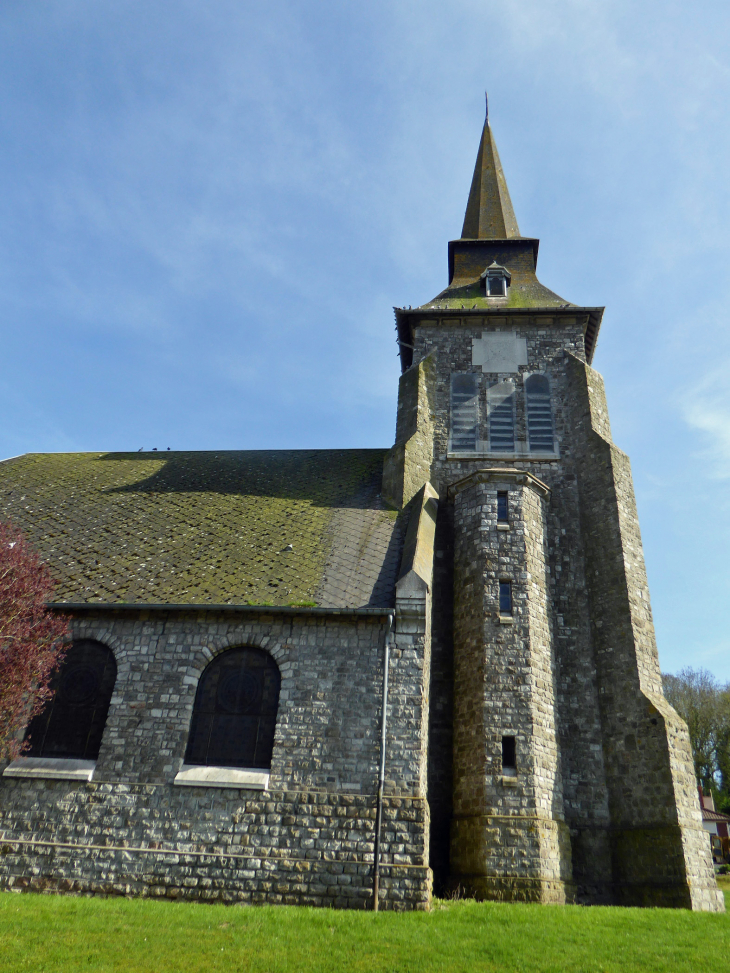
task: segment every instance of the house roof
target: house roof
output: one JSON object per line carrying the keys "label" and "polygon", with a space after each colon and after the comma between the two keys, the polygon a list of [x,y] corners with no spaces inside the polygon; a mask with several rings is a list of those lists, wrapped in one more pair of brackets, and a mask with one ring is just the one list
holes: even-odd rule
{"label": "house roof", "polygon": [[730,815],[725,814],[702,806],[702,820],[705,821],[719,823],[730,823]]}
{"label": "house roof", "polygon": [[380,499],[384,450],[293,450],[289,451],[236,451],[28,454],[0,463],[0,518],[10,520],[25,532],[58,582],[53,602],[82,603],[305,605],[327,608],[392,607],[403,539],[402,519]]}

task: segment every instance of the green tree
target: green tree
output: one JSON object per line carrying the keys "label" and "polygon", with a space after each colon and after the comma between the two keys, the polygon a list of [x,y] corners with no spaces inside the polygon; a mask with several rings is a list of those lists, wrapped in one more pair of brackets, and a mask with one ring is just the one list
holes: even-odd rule
{"label": "green tree", "polygon": [[716,795],[720,805],[730,801],[730,686],[721,684],[711,673],[703,669],[685,668],[675,675],[662,675],[666,698],[678,713],[687,723],[697,779],[708,794],[712,790]]}

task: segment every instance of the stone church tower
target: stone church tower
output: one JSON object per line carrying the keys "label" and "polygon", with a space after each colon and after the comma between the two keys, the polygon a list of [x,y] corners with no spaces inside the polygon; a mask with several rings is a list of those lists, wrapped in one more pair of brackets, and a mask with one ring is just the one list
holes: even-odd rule
{"label": "stone church tower", "polygon": [[395,309],[402,366],[395,445],[386,462],[384,493],[400,508],[429,480],[440,496],[434,562],[428,799],[431,811],[431,863],[438,887],[461,888],[480,897],[551,902],[574,901],[722,909],[699,809],[687,728],[664,699],[629,460],[612,442],[602,377],[590,367],[604,308],[574,306],[544,287],[535,275],[539,240],[520,235],[488,117],[482,132],[461,238],[448,243],[449,286],[421,308]]}
{"label": "stone church tower", "polygon": [[506,900],[632,904],[723,910],[701,817],[686,726],[664,700],[628,458],[612,443],[602,380],[590,367],[603,309],[573,306],[544,287],[535,276],[538,241],[520,235],[490,127],[484,124],[461,237],[449,244],[449,286],[425,306],[395,310],[402,366],[395,445],[391,449],[210,451],[27,454],[0,462],[0,515],[23,530],[57,580],[53,610],[71,616],[72,642],[55,680],[53,700],[28,728],[26,754],[0,769],[0,888],[352,908],[428,909],[433,889]]}

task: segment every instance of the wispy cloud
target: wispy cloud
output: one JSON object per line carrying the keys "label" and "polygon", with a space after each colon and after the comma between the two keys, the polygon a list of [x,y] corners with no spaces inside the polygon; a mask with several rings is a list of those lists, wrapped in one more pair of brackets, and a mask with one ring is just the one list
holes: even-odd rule
{"label": "wispy cloud", "polygon": [[707,473],[715,479],[730,479],[730,367],[726,366],[711,369],[703,376],[702,380],[682,394],[681,400],[683,417],[689,426],[702,434],[704,445],[698,453],[707,464]]}

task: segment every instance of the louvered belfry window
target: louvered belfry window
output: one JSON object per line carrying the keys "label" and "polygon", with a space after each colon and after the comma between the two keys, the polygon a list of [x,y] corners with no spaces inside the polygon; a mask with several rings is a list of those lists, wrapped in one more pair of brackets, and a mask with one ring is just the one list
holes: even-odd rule
{"label": "louvered belfry window", "polygon": [[478,435],[478,395],[479,387],[478,382],[479,376],[475,373],[453,374],[451,378],[451,447],[452,451],[473,451],[477,449]]}
{"label": "louvered belfry window", "polygon": [[95,640],[75,640],[69,648],[63,662],[51,681],[52,696],[45,708],[30,724],[27,734],[30,744],[27,756],[91,760],[97,759],[116,678],[116,665],[113,654],[108,647]]}
{"label": "louvered belfry window", "polygon": [[268,653],[256,648],[237,648],[228,650],[214,659],[203,672],[197,690],[185,763],[195,765],[235,767],[253,769],[269,769],[271,764],[280,686],[280,673],[275,661]]}
{"label": "louvered belfry window", "polygon": [[528,438],[530,451],[543,452],[554,452],[554,438],[549,379],[545,376],[536,374],[528,377],[525,382],[527,423]]}
{"label": "louvered belfry window", "polygon": [[515,393],[514,386],[509,380],[491,386],[487,392],[489,440],[489,447],[491,452],[513,452],[515,447]]}

